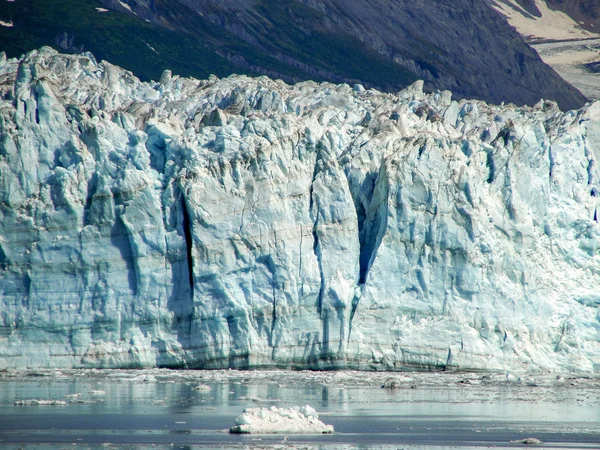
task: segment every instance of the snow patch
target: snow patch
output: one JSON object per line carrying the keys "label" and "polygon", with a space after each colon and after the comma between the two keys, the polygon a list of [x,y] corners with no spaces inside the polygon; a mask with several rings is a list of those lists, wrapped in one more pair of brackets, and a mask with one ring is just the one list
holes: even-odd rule
{"label": "snow patch", "polygon": [[99,12],[101,13],[108,12],[109,10],[105,8],[98,7],[94,8]]}
{"label": "snow patch", "polygon": [[152,51],[158,55],[159,55],[159,52],[153,47],[148,43],[145,44],[152,50]]}
{"label": "snow patch", "polygon": [[278,408],[274,406],[270,408],[251,408],[245,409],[243,413],[235,419],[236,424],[230,429],[230,433],[239,434],[323,434],[333,433],[334,429],[332,425],[327,425],[319,420],[317,412],[311,407],[307,405],[302,407],[297,406],[290,408]]}
{"label": "snow patch", "polygon": [[597,37],[597,35],[581,28],[579,24],[563,12],[551,10],[544,0],[533,0],[541,14],[541,17],[537,17],[524,13],[522,9],[515,0],[492,1],[492,6],[499,12],[506,17],[508,21],[521,35],[534,39],[550,39],[554,40],[581,39],[593,37]]}
{"label": "snow patch", "polygon": [[529,14],[518,5],[515,0],[495,0],[490,3],[530,44],[536,50],[543,61],[550,66],[565,80],[581,91],[585,96],[591,99],[600,99],[600,75],[589,70],[585,64],[600,62],[600,48],[597,39],[600,35],[581,28],[581,23],[576,22],[563,12],[550,10],[545,0],[535,0],[535,5],[541,13],[541,18]]}
{"label": "snow patch", "polygon": [[514,0],[497,0],[492,2],[492,6],[506,18],[508,22],[521,34],[538,53],[544,62],[552,67],[561,77],[581,91],[587,97],[591,99],[600,99],[600,76],[587,68],[585,64],[596,63],[600,60],[600,49],[598,41],[599,34],[582,29],[580,25],[563,12],[550,10],[544,0],[535,0],[535,5],[541,13],[541,17],[535,17],[522,10]]}
{"label": "snow patch", "polygon": [[118,0],[121,5],[122,6],[126,9],[130,11],[132,13],[137,15],[128,4],[120,0]]}

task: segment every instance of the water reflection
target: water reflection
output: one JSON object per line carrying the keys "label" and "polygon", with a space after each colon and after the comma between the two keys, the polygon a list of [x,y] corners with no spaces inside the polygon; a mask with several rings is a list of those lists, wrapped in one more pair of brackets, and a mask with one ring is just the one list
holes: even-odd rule
{"label": "water reflection", "polygon": [[[197,383],[168,383],[100,382],[56,381],[50,382],[28,381],[13,381],[0,383],[0,405],[4,407],[13,405],[15,401],[29,399],[64,400],[81,409],[90,408],[96,411],[109,408],[133,413],[141,406],[167,407],[171,412],[190,413],[208,407],[240,407],[256,405],[288,405],[309,403],[324,410],[344,409],[351,405],[367,408],[371,405],[377,405],[376,410],[380,412],[389,405],[415,413],[415,409],[426,411],[434,409],[444,414],[451,414],[455,410],[470,411],[477,415],[497,416],[498,407],[503,409],[502,417],[508,413],[518,418],[532,415],[558,419],[554,412],[553,404],[560,404],[560,410],[569,409],[572,415],[591,407],[590,415],[580,416],[581,421],[591,417],[595,420],[600,420],[600,411],[597,400],[584,393],[580,395],[575,391],[554,390],[550,391],[523,390],[519,392],[494,389],[469,390],[453,389],[381,389],[377,387],[281,386],[276,383],[259,384],[241,383],[209,383],[210,391],[196,390]],[[104,394],[94,394],[93,391],[104,391]]]}
{"label": "water reflection", "polygon": [[560,420],[566,410],[572,419],[584,421],[600,421],[600,411],[597,393],[581,392],[576,390],[501,388],[459,389],[450,387],[409,389],[382,389],[378,387],[342,387],[322,385],[312,386],[283,386],[275,382],[255,384],[247,382],[218,383],[214,382],[206,383],[211,390],[196,389],[198,382],[165,382],[156,383],[92,381],[88,382],[61,380],[22,380],[0,382],[0,407],[12,409],[15,401],[31,399],[62,400],[69,403],[69,409],[96,413],[116,410],[129,413],[138,413],[151,407],[164,408],[173,413],[195,413],[212,408],[240,411],[245,407],[278,405],[285,406],[309,404],[325,412],[351,411],[358,409],[377,415],[405,413],[412,415],[434,414],[449,415],[469,415],[494,418],[510,416],[517,420],[545,420]]}
{"label": "water reflection", "polygon": [[[525,433],[532,433],[557,442],[593,442],[600,432],[600,393],[589,389],[553,389],[521,386],[463,387],[450,385],[446,386],[388,389],[372,386],[287,384],[276,378],[258,382],[247,380],[228,382],[203,381],[199,378],[194,380],[169,380],[165,382],[152,382],[117,380],[22,379],[0,381],[0,445],[12,442],[51,444],[57,442],[70,443],[75,437],[91,445],[108,441],[140,445],[176,442],[184,448],[193,449],[208,443],[225,446],[253,443],[248,437],[231,437],[225,432],[244,408],[260,406],[286,407],[309,404],[318,410],[324,421],[335,426],[337,434],[327,437],[293,437],[298,441],[328,446],[327,442],[355,444],[354,448],[371,449],[373,445],[419,443],[423,445],[440,445],[443,439],[453,439],[456,445],[473,444],[475,438],[493,444],[504,443]],[[68,401],[67,406],[14,406],[15,401],[29,399]],[[263,443],[279,442],[281,438],[261,437]],[[69,434],[57,436],[56,429],[69,430]],[[207,384],[211,390],[198,389],[199,384]]]}

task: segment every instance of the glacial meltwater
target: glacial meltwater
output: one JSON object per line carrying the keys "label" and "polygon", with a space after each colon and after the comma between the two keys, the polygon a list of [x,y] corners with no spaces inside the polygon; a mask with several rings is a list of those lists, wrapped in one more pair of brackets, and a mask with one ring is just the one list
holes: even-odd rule
{"label": "glacial meltwater", "polygon": [[[472,448],[600,448],[600,379],[553,375],[520,376],[511,374],[338,372],[281,371],[63,370],[0,371],[0,448],[80,448],[260,449],[329,449]],[[332,434],[230,434],[229,429],[246,407],[288,407],[309,405],[316,410],[321,421],[335,428]]]}

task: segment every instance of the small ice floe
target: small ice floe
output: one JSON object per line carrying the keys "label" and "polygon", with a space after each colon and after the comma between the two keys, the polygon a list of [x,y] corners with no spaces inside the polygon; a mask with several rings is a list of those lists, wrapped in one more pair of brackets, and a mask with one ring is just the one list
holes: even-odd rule
{"label": "small ice floe", "polygon": [[390,389],[394,389],[398,388],[402,386],[402,384],[415,382],[414,378],[413,378],[401,376],[400,377],[390,378],[386,379],[382,385],[381,387],[383,388]]}
{"label": "small ice floe", "polygon": [[14,402],[14,406],[66,406],[67,402],[60,400],[44,400],[33,399],[29,400],[19,400]]}
{"label": "small ice floe", "polygon": [[528,377],[525,381],[525,385],[528,386],[533,387],[537,387],[538,385],[537,381],[533,378],[532,377]]}
{"label": "small ice floe", "polygon": [[68,394],[64,396],[71,399],[74,399],[82,397],[82,394],[80,393],[75,393],[73,394]]}
{"label": "small ice floe", "polygon": [[212,390],[210,386],[203,384],[201,384],[194,387],[194,390],[205,392],[208,392]]}
{"label": "small ice floe", "polygon": [[0,20],[0,26],[7,27],[14,27],[14,23],[12,21],[8,22],[7,22]]}
{"label": "small ice floe", "polygon": [[263,403],[267,401],[267,400],[264,399],[259,397],[247,396],[242,396],[238,397],[239,402],[240,401],[248,401],[256,403]]}
{"label": "small ice floe", "polygon": [[136,15],[137,15],[128,4],[120,0],[117,1],[122,5],[120,6],[122,6],[129,11]]}
{"label": "small ice floe", "polygon": [[511,440],[510,443],[513,444],[518,444],[535,445],[539,445],[543,443],[540,439],[529,437],[531,438],[527,438],[518,440]]}
{"label": "small ice floe", "polygon": [[465,378],[465,379],[461,379],[455,382],[457,383],[455,384],[477,385],[481,384],[481,379]]}
{"label": "small ice floe", "polygon": [[136,382],[155,382],[157,381],[156,377],[150,374],[144,374],[133,378],[129,381]]}
{"label": "small ice floe", "polygon": [[383,388],[390,389],[394,389],[399,387],[400,385],[400,383],[396,380],[392,378],[387,378],[389,379],[386,379],[381,387]]}
{"label": "small ice floe", "polygon": [[518,380],[518,378],[514,376],[514,375],[510,373],[506,373],[506,381],[509,382],[517,382]]}
{"label": "small ice floe", "polygon": [[274,406],[270,408],[247,408],[241,415],[236,418],[236,425],[230,428],[230,433],[241,434],[322,434],[334,433],[334,429],[332,425],[327,425],[319,420],[317,412],[311,407],[307,405],[302,407],[297,406],[290,408],[278,408]]}

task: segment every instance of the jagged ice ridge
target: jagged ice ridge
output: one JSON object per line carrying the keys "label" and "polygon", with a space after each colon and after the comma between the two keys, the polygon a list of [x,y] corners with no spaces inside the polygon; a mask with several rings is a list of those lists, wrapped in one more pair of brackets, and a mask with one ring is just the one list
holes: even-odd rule
{"label": "jagged ice ridge", "polygon": [[356,87],[306,82],[291,86],[267,78],[185,79],[166,72],[159,82],[143,83],[126,71],[87,55],[62,55],[46,47],[17,59],[0,59],[0,367],[139,367],[242,368],[259,367],[391,369],[457,369],[600,372],[600,269],[598,212],[600,140],[600,103],[565,113],[543,100],[536,107],[494,106],[478,101],[452,101],[450,92],[423,94],[420,82],[394,95]]}

